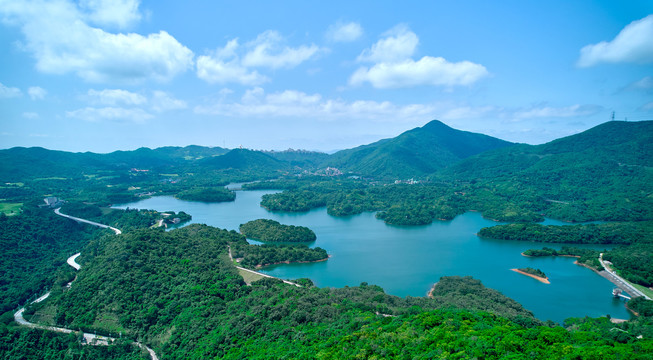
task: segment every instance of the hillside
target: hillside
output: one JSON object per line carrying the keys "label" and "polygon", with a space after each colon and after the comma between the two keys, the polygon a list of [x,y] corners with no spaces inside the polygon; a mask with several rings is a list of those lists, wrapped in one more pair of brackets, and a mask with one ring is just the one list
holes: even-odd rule
{"label": "hillside", "polygon": [[25,148],[17,147],[0,151],[0,180],[7,181],[23,181],[28,179],[44,177],[74,177],[99,171],[105,171],[128,170],[132,168],[142,168],[149,169],[156,168],[161,170],[175,166],[186,165],[194,160],[221,155],[228,151],[218,147],[213,148],[197,146],[188,146],[186,147],[163,147],[155,149],[141,148],[130,151],[117,151],[106,154],[93,153],[89,152],[79,153],[51,150],[38,147]]}
{"label": "hillside", "polygon": [[234,149],[223,155],[200,160],[196,164],[203,169],[234,169],[256,171],[275,171],[289,168],[288,164],[262,152],[245,149]]}
{"label": "hillside", "polygon": [[[400,298],[385,294],[380,287],[363,283],[359,286],[339,289],[289,286],[273,279],[263,279],[246,286],[227,257],[227,244],[244,243],[243,237],[235,233],[195,224],[174,231],[139,230],[118,236],[109,235],[94,242],[82,252],[82,268],[74,285],[67,292],[55,291],[52,299],[34,306],[28,312],[50,313],[55,321],[72,328],[91,329],[100,333],[119,333],[125,338],[137,338],[154,348],[161,358],[317,358],[334,359],[355,358],[364,351],[362,358],[444,357],[456,353],[462,357],[499,358],[529,354],[535,358],[579,358],[601,354],[609,357],[626,352],[633,358],[642,358],[651,348],[651,340],[621,343],[612,338],[604,326],[612,328],[618,325],[587,319],[585,325],[572,319],[570,329],[544,326],[519,304],[469,277],[443,277],[433,291],[432,298]],[[628,328],[636,334],[640,329]]]}
{"label": "hillside", "polygon": [[394,138],[381,140],[374,143],[338,152],[332,155],[323,165],[335,167],[343,170],[372,176],[401,178],[422,177],[457,162],[470,156],[494,149],[510,146],[511,143],[485,135],[462,131],[451,128],[439,121],[433,120],[422,127],[409,130]]}
{"label": "hillside", "polygon": [[313,168],[317,167],[329,157],[329,155],[325,153],[312,151],[288,149],[284,151],[266,151],[264,153],[269,155],[280,161],[288,162],[292,167],[307,168]]}
{"label": "hillside", "polygon": [[546,204],[545,215],[576,221],[597,220],[644,220],[653,218],[653,199],[651,195],[653,180],[653,121],[631,122],[614,122],[605,123],[581,133],[536,146],[519,145],[476,155],[438,173],[437,178],[458,181],[472,181],[481,184],[492,182],[492,187],[507,194],[532,193]]}

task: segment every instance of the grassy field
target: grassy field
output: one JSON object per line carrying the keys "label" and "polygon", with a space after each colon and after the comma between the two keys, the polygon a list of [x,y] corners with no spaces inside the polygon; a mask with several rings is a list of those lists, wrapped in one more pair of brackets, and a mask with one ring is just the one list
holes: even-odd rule
{"label": "grassy field", "polygon": [[9,216],[14,215],[20,214],[23,203],[0,203],[0,212],[4,213]]}
{"label": "grassy field", "polygon": [[239,273],[247,284],[252,284],[250,283],[254,282],[263,278],[263,276],[259,275],[240,269],[238,269]]}
{"label": "grassy field", "polygon": [[634,288],[635,287],[650,298],[652,298],[653,300],[653,290],[641,285],[633,284]]}

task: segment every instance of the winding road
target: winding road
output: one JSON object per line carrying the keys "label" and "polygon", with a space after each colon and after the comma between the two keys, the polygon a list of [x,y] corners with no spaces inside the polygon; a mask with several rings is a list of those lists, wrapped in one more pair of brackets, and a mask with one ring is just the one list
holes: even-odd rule
{"label": "winding road", "polygon": [[97,227],[104,228],[108,228],[115,232],[116,236],[122,234],[122,231],[116,228],[103,224],[102,224],[88,220],[79,218],[64,214],[60,212],[60,208],[58,208],[54,210],[55,214],[64,217],[80,222],[92,225]]}
{"label": "winding road", "polygon": [[[23,314],[25,310],[25,306],[14,313],[14,318],[15,322],[23,326],[62,333],[72,333],[76,331],[60,327],[42,325],[29,322],[24,318]],[[86,343],[92,345],[108,345],[117,339],[109,337],[88,333],[82,333]],[[122,234],[121,230],[102,224],[83,219],[78,218],[63,214],[60,212],[60,208],[53,210],[57,215],[71,219],[76,221],[85,223],[103,228],[108,228],[114,231],[116,235]],[[143,344],[138,342],[133,342],[133,344],[147,351],[149,354],[152,360],[159,360],[154,350]],[[77,257],[78,257],[82,254],[78,253],[66,259],[68,264],[77,270],[81,270],[81,265],[76,262]],[[42,302],[49,297],[50,292],[47,293],[36,299],[31,304]],[[74,280],[66,285],[69,288]]]}

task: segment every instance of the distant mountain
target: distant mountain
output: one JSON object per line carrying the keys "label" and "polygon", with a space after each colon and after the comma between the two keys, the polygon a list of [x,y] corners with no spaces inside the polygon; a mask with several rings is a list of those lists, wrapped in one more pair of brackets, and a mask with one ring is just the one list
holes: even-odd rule
{"label": "distant mountain", "polygon": [[177,165],[186,165],[198,159],[226,154],[227,149],[217,147],[213,148],[197,146],[188,146],[186,147],[165,147],[154,149],[145,148],[129,151],[117,151],[106,154],[101,154],[88,152],[78,153],[44,149],[40,147],[16,147],[0,151],[0,180],[11,181],[18,179],[24,179],[44,177],[71,177],[99,170],[112,170],[136,168],[161,169]]}
{"label": "distant mountain", "polygon": [[75,153],[60,151],[50,150],[39,147],[33,147],[29,148],[21,147],[15,147],[7,150],[0,150],[0,181],[9,182],[44,177],[67,177],[80,175],[86,170],[103,168],[107,166],[106,162],[98,159],[97,154],[89,153]]}
{"label": "distant mountain", "polygon": [[422,127],[409,130],[394,138],[381,140],[371,144],[337,152],[330,157],[322,165],[339,168],[340,170],[356,172],[364,175],[405,178],[425,176],[445,167],[456,163],[470,156],[494,149],[510,146],[512,143],[485,135],[457,130],[450,127],[437,120],[433,120]]}
{"label": "distant mountain", "polygon": [[229,149],[218,147],[209,147],[194,145],[191,145],[183,147],[176,147],[170,146],[157,148],[152,151],[154,151],[165,155],[171,158],[178,158],[186,160],[198,160],[204,158],[226,154],[229,150]]}
{"label": "distant mountain", "polygon": [[265,153],[281,161],[288,162],[292,167],[309,168],[317,167],[326,160],[329,156],[328,154],[320,152],[304,150],[297,150],[289,149],[284,151],[266,151]]}
{"label": "distant mountain", "polygon": [[256,151],[245,149],[233,149],[225,154],[200,160],[196,164],[202,168],[215,170],[232,169],[247,170],[264,171],[272,171],[281,170],[289,168],[288,163],[278,160],[271,156],[260,151]]}
{"label": "distant mountain", "polygon": [[567,213],[579,214],[577,220],[597,218],[621,220],[628,219],[634,220],[650,218],[653,214],[653,127],[653,121],[629,122],[612,121],[597,126],[582,133],[555,140],[545,144],[535,146],[523,144],[484,153],[471,157],[437,173],[437,176],[451,180],[462,180],[486,183],[491,181],[494,189],[501,189],[505,193],[515,192],[532,193],[551,203],[551,207],[547,210],[549,216],[568,218]]}

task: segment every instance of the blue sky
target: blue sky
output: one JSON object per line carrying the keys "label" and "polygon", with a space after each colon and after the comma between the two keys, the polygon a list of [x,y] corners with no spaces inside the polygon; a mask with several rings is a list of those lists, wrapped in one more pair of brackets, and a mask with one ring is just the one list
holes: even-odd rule
{"label": "blue sky", "polygon": [[199,145],[283,150],[289,148],[329,151],[353,147],[396,135],[436,118],[457,129],[489,134],[505,140],[536,144],[580,132],[609,120],[614,110],[617,119],[653,120],[653,1],[428,1],[412,2],[370,1],[329,2],[287,1],[148,1],[128,0],[34,1],[0,0],[0,148],[35,145],[58,150],[106,152],[147,147]]}

